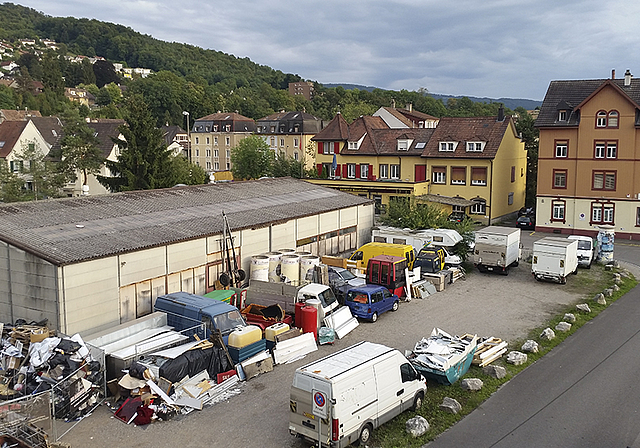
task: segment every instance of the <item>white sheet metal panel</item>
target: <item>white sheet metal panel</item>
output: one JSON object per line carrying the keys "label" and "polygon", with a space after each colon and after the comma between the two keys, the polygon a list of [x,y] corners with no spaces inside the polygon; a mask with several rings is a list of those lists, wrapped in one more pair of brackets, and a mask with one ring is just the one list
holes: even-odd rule
{"label": "white sheet metal panel", "polygon": [[349,208],[343,209],[339,211],[340,222],[339,224],[340,228],[344,228],[356,225],[358,224],[358,218],[357,207],[351,207]]}
{"label": "white sheet metal panel", "polygon": [[320,226],[319,233],[325,233],[337,230],[339,229],[339,211],[330,211],[332,212],[323,213],[319,215]]}
{"label": "white sheet metal panel", "polygon": [[141,317],[148,314],[152,312],[152,297],[151,282],[149,279],[148,281],[140,282],[136,284],[136,317]]}
{"label": "white sheet metal panel", "polygon": [[60,302],[60,312],[66,320],[61,317],[61,330],[67,334],[91,330],[95,331],[110,325],[116,325],[120,323],[120,314],[118,276],[118,257],[108,257],[84,262],[59,268],[62,277],[59,282],[62,292]]}
{"label": "white sheet metal panel", "polygon": [[165,295],[166,287],[166,277],[156,278],[151,280],[152,290],[152,306],[154,306],[157,298],[162,295]]}
{"label": "white sheet metal panel", "polygon": [[206,262],[206,239],[204,238],[194,240],[170,245],[167,246],[167,259],[168,273],[174,273],[205,264]]}
{"label": "white sheet metal panel", "polygon": [[[269,245],[269,228],[267,227],[253,230],[251,229],[243,230],[242,234],[241,267],[246,273],[250,273],[251,259],[252,256],[267,252],[270,250]],[[224,258],[225,267],[222,271],[226,270],[226,258]],[[235,255],[239,255],[238,250]],[[227,257],[224,253],[222,257]]]}
{"label": "white sheet metal panel", "polygon": [[136,283],[161,276],[166,274],[166,247],[155,248],[129,253],[119,255],[120,269],[120,285],[126,285]]}
{"label": "white sheet metal panel", "polygon": [[124,323],[133,320],[137,317],[136,314],[136,284],[130,285],[120,288],[119,300],[120,306],[120,323]]}
{"label": "white sheet metal panel", "polygon": [[167,277],[167,294],[168,294],[181,291],[181,276],[179,272],[178,273],[170,274]]}
{"label": "white sheet metal panel", "polygon": [[39,321],[48,318],[50,327],[57,328],[58,322],[56,279],[57,275],[57,268],[48,262],[36,256],[25,251],[3,243],[0,249],[0,322],[14,322],[17,318],[22,318],[28,321]]}
{"label": "white sheet metal panel", "polygon": [[271,246],[272,250],[277,250],[281,248],[295,247],[296,242],[295,231],[295,222],[296,221],[292,220],[282,224],[273,225],[271,229]]}
{"label": "white sheet metal panel", "polygon": [[206,293],[206,283],[205,266],[201,266],[194,268],[194,285],[195,291],[194,293],[198,295],[202,295]]}
{"label": "white sheet metal panel", "polygon": [[297,220],[297,232],[296,239],[299,240],[305,238],[316,236],[319,232],[318,227],[318,216],[316,215],[307,217],[301,218]]}
{"label": "white sheet metal panel", "polygon": [[194,292],[194,282],[193,269],[183,270],[180,274],[181,276],[181,291],[193,294]]}

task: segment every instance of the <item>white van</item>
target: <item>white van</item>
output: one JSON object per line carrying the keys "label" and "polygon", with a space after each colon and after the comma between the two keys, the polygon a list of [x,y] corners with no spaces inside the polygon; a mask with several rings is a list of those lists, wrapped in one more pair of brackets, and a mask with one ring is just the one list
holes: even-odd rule
{"label": "white van", "polygon": [[595,250],[594,242],[592,238],[588,236],[578,235],[571,235],[566,238],[571,239],[578,240],[578,249],[577,247],[578,262],[579,266],[582,266],[588,269],[590,268],[593,261]]}
{"label": "white van", "polygon": [[294,375],[290,398],[290,417],[289,430],[291,434],[318,443],[319,431],[324,444],[328,440],[331,447],[343,447],[356,442],[366,444],[370,439],[374,429],[408,409],[418,409],[422,404],[427,388],[426,380],[398,350],[370,342],[362,342],[299,368]]}

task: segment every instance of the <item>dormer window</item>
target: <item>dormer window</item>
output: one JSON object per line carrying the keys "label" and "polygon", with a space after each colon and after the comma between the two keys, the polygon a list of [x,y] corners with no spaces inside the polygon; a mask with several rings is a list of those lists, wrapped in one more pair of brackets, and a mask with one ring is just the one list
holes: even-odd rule
{"label": "dormer window", "polygon": [[484,142],[480,142],[476,141],[477,142],[467,142],[466,147],[466,151],[469,152],[483,152]]}
{"label": "dormer window", "polygon": [[449,152],[453,152],[458,144],[455,142],[440,142],[439,149],[439,151],[443,152],[444,151]]}
{"label": "dormer window", "polygon": [[231,125],[226,125],[225,128],[226,132],[230,132],[231,128]]}
{"label": "dormer window", "polygon": [[213,131],[216,132],[218,131],[218,125],[213,125]]}
{"label": "dormer window", "polygon": [[348,150],[357,150],[358,148],[358,142],[356,141],[349,141],[348,144]]}
{"label": "dormer window", "polygon": [[409,146],[409,141],[405,139],[401,139],[397,140],[397,150],[400,151],[407,151]]}
{"label": "dormer window", "polygon": [[558,113],[558,121],[567,121],[567,110],[560,110]]}

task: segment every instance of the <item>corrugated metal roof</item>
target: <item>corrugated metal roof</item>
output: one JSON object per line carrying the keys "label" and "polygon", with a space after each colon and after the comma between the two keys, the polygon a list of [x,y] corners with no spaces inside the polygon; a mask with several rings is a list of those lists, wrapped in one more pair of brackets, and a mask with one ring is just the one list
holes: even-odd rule
{"label": "corrugated metal roof", "polygon": [[259,180],[141,191],[23,203],[15,203],[0,206],[0,239],[56,264],[62,265],[188,240],[223,233],[222,210],[226,213],[230,227],[234,230],[266,226],[270,224],[371,202],[367,199],[291,178],[276,178]]}

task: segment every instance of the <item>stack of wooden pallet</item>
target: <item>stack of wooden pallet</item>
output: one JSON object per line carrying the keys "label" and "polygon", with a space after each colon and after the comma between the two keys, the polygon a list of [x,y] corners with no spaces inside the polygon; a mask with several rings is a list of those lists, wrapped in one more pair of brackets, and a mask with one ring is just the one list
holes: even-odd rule
{"label": "stack of wooden pallet", "polygon": [[497,359],[499,359],[503,354],[507,352],[507,342],[495,337],[485,338],[482,342],[478,342],[477,348],[472,363],[481,367],[488,365]]}

